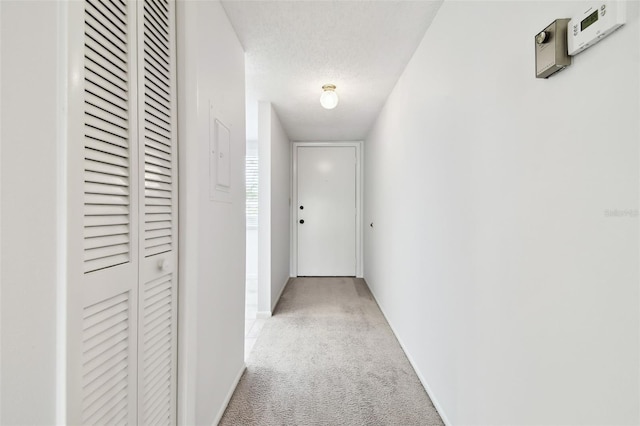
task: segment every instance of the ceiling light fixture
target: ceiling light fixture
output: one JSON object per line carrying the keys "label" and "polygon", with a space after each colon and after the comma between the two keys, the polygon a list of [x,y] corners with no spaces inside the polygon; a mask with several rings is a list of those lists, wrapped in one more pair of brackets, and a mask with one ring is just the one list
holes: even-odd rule
{"label": "ceiling light fixture", "polygon": [[338,103],[338,96],[336,92],[335,93],[336,86],[332,84],[327,84],[322,86],[323,91],[320,100],[321,105],[326,109],[332,109],[336,107]]}

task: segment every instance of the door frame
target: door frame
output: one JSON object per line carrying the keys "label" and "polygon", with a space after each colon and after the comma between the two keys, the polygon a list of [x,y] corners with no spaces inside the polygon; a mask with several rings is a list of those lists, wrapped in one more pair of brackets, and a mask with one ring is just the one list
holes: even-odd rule
{"label": "door frame", "polygon": [[298,201],[297,197],[298,159],[298,147],[354,147],[356,151],[356,256],[356,277],[363,278],[363,272],[362,251],[363,243],[362,220],[362,198],[363,190],[362,179],[363,175],[362,158],[363,146],[362,141],[346,141],[342,142],[293,142],[291,156],[292,160],[291,181],[291,210],[290,233],[291,237],[290,244],[290,276],[297,277],[298,244],[297,223],[297,209]]}

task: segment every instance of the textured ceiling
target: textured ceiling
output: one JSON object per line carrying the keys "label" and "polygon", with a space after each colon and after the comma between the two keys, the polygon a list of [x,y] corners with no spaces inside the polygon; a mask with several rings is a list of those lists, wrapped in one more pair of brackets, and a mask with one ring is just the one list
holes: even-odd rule
{"label": "textured ceiling", "polygon": [[[421,40],[443,0],[399,1],[256,1],[230,0],[221,2],[246,52],[248,127],[248,139],[257,139],[257,101],[271,101],[290,139],[297,141],[340,141],[364,139],[398,78]],[[334,110],[324,110],[319,103],[322,84],[334,83],[341,100]]]}

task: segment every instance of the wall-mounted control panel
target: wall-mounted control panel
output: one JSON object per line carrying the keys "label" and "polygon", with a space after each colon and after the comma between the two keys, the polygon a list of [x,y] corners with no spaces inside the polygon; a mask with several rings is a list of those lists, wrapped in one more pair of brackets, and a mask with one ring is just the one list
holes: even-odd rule
{"label": "wall-mounted control panel", "polygon": [[562,70],[571,64],[571,57],[567,55],[567,31],[569,19],[557,19],[540,32],[535,37],[535,51],[536,73],[536,78],[547,78],[557,72]]}
{"label": "wall-mounted control panel", "polygon": [[592,46],[622,26],[626,21],[626,0],[609,0],[607,1],[601,1],[584,10],[570,21],[568,27],[568,54],[572,56],[577,54]]}

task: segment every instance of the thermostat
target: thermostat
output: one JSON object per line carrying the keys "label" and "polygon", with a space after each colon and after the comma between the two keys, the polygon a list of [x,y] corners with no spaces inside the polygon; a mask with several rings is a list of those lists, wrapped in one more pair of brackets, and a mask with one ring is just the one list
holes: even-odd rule
{"label": "thermostat", "polygon": [[626,21],[626,2],[623,0],[608,0],[594,4],[579,15],[575,17],[569,22],[567,38],[568,46],[568,54],[572,56],[577,54],[592,46],[622,26]]}
{"label": "thermostat", "polygon": [[536,73],[536,78],[547,78],[555,73],[564,69],[571,64],[571,57],[567,55],[567,25],[570,19],[557,19],[540,32],[535,37],[535,51]]}

